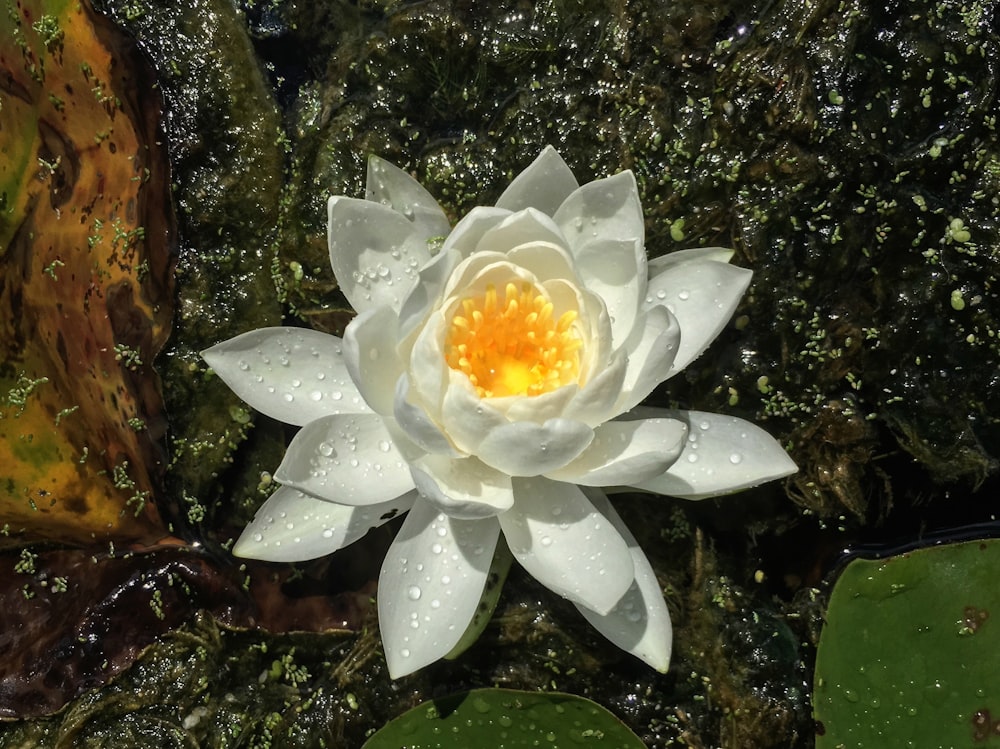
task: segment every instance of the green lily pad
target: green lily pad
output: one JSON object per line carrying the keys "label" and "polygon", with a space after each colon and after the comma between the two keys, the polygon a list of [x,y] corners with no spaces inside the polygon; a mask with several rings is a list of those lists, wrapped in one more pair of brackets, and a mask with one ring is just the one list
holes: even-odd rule
{"label": "green lily pad", "polygon": [[880,747],[916,747],[930,749],[961,746],[982,749],[1000,749],[1000,587],[996,583],[1000,565],[1000,540],[983,540],[922,549],[879,561],[857,560],[848,565],[833,590],[817,656],[814,702],[817,722],[817,749]]}
{"label": "green lily pad", "polygon": [[644,749],[643,743],[611,713],[590,700],[563,693],[541,693],[502,689],[478,689],[423,703],[390,722],[368,740],[362,749],[431,749],[464,746],[480,749],[517,749],[521,747],[549,747],[553,749],[570,749],[574,747],[598,747],[602,749]]}

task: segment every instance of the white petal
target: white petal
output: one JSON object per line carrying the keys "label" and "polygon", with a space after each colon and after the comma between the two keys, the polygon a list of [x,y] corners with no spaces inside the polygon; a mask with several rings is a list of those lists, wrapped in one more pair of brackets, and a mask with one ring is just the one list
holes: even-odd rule
{"label": "white petal", "polygon": [[464,259],[472,254],[484,233],[508,217],[511,212],[500,208],[477,206],[464,216],[456,225],[446,239],[442,247],[441,252],[456,249]]}
{"label": "white petal", "polygon": [[437,507],[451,516],[466,519],[476,519],[494,516],[509,509],[514,502],[510,476],[490,468],[474,457],[452,459],[447,456],[429,454],[413,461],[410,466],[413,480],[419,492]]}
{"label": "white petal", "polygon": [[668,269],[649,281],[646,298],[652,308],[661,304],[667,307],[679,322],[681,334],[677,352],[667,377],[680,371],[704,351],[717,336],[731,317],[750,282],[752,271],[711,260],[684,262]]}
{"label": "white petal", "polygon": [[648,272],[650,279],[658,275],[670,268],[675,267],[683,263],[709,260],[728,263],[734,254],[734,250],[720,247],[703,247],[674,251],[648,261]]}
{"label": "white petal", "polygon": [[672,648],[672,626],[670,616],[657,578],[641,548],[613,508],[607,498],[594,492],[587,492],[596,508],[603,513],[623,537],[631,554],[635,571],[635,581],[625,594],[607,614],[602,616],[585,607],[576,607],[592,625],[615,645],[639,658],[660,672],[667,672]]}
{"label": "white petal", "polygon": [[414,328],[426,319],[428,315],[441,300],[444,286],[462,257],[457,251],[451,250],[441,252],[420,269],[418,279],[408,295],[404,300],[399,313],[399,340],[408,337]]}
{"label": "white petal", "polygon": [[235,556],[278,562],[304,561],[327,555],[356,541],[373,528],[410,509],[417,494],[412,491],[388,501],[361,507],[352,507],[321,500],[289,487],[281,487],[268,498],[242,533],[232,551]]}
{"label": "white petal", "polygon": [[295,435],[274,475],[275,480],[320,498],[345,505],[368,505],[387,501],[413,489],[414,485],[408,469],[381,417],[374,414],[358,415],[335,415],[323,417],[307,424]]}
{"label": "white petal", "polygon": [[579,392],[579,387],[575,384],[568,384],[549,392],[530,397],[518,396],[509,396],[502,398],[492,398],[489,402],[505,414],[509,421],[532,421],[536,423],[542,423],[550,419],[564,416],[568,405]]}
{"label": "white petal", "polygon": [[633,329],[640,302],[646,292],[646,273],[644,249],[638,240],[611,238],[588,242],[577,250],[576,259],[580,274],[587,288],[597,293],[605,303],[611,321],[613,345],[616,349],[623,343]]}
{"label": "white petal", "polygon": [[529,208],[512,214],[485,232],[476,246],[476,252],[492,252],[505,253],[517,246],[546,243],[566,249],[566,239],[558,226],[549,216],[536,209]]}
{"label": "white petal", "polygon": [[431,314],[417,336],[410,353],[408,374],[415,398],[419,400],[427,410],[432,419],[440,412],[440,406],[451,371],[446,362],[442,346],[444,337],[445,323],[443,314],[439,310]]}
{"label": "white petal", "polygon": [[550,216],[554,214],[561,204],[572,192],[578,188],[578,184],[571,170],[553,147],[547,145],[538,157],[510,183],[496,203],[497,207],[515,211],[530,207],[535,208]]}
{"label": "white petal", "polygon": [[419,235],[411,222],[391,208],[371,201],[335,196],[328,201],[328,240],[331,264],[341,290],[356,311],[361,312],[374,306],[388,306],[397,311],[417,277],[417,270],[430,259],[426,237]]}
{"label": "white petal", "polygon": [[[733,492],[792,474],[798,469],[777,441],[762,429],[747,421],[728,415],[693,411],[661,411],[663,415],[688,421],[689,431],[682,453],[666,472],[655,478],[628,484],[655,493],[687,499],[700,499]],[[645,413],[653,413],[660,409],[645,409]]]}
{"label": "white petal", "polygon": [[633,173],[627,170],[611,177],[593,181],[577,189],[563,202],[553,217],[570,243],[571,250],[575,253],[587,243],[599,239],[626,239],[635,240],[642,246],[644,235],[644,223],[637,185]]}
{"label": "white petal", "polygon": [[541,478],[515,479],[515,507],[498,517],[506,539],[514,556],[529,573],[548,588],[570,600],[602,614],[609,612],[629,588],[635,576],[631,553],[621,535],[594,506],[578,486]]}
{"label": "white petal", "polygon": [[485,436],[493,430],[509,423],[504,413],[492,405],[490,400],[481,399],[465,375],[449,368],[449,384],[442,399],[440,419],[443,429],[459,450],[470,454],[478,452],[479,446]]}
{"label": "white petal", "polygon": [[667,377],[684,333],[675,317],[664,307],[654,307],[639,316],[632,340],[628,341],[628,367],[622,387],[622,394],[615,409],[620,413],[629,410],[640,402],[661,382]]}
{"label": "white petal", "polygon": [[382,306],[369,309],[361,313],[350,322],[345,330],[343,355],[353,380],[364,399],[375,412],[384,415],[391,415],[393,408],[393,402],[396,382],[403,371],[403,365],[396,352],[398,318],[391,308]]}
{"label": "white petal", "polygon": [[507,256],[511,262],[529,271],[540,280],[555,279],[564,279],[576,284],[582,283],[577,272],[573,258],[565,247],[565,243],[534,242],[516,246],[508,252]]}
{"label": "white petal", "polygon": [[407,516],[382,565],[377,591],[379,623],[390,678],[399,678],[441,658],[452,650],[465,631],[480,601],[498,537],[498,522],[492,519],[470,521],[447,517],[426,501],[417,501]]}
{"label": "white petal", "polygon": [[628,364],[628,360],[624,351],[616,351],[612,356],[610,362],[593,377],[588,380],[586,384],[566,407],[564,416],[595,426],[618,414],[614,407],[621,395]]}
{"label": "white petal", "polygon": [[426,452],[446,454],[452,457],[459,457],[459,453],[454,448],[447,437],[421,406],[411,403],[409,399],[409,378],[405,374],[399,378],[396,385],[393,412],[396,422],[410,440]]}
{"label": "white petal", "polygon": [[416,235],[426,240],[436,237],[444,237],[450,232],[450,225],[446,215],[431,194],[418,182],[406,172],[385,160],[373,155],[369,157],[367,169],[366,199],[388,206],[408,219],[414,226]]}
{"label": "white petal", "polygon": [[352,381],[342,355],[342,343],[338,338],[313,330],[289,327],[275,327],[253,330],[218,344],[202,352],[202,357],[238,396],[261,413],[290,424],[301,426],[320,416],[339,413],[369,413],[369,409]]}
{"label": "white petal", "polygon": [[485,463],[506,474],[513,476],[536,476],[548,473],[565,465],[579,455],[592,441],[594,434],[593,429],[584,423],[556,417],[539,424],[524,421],[509,423],[493,429],[480,442],[476,454]]}
{"label": "white petal", "polygon": [[640,420],[608,422],[594,429],[594,441],[580,456],[562,468],[548,473],[547,478],[588,486],[612,486],[635,483],[663,473],[680,455],[687,432],[687,425],[679,420],[667,418],[653,418]]}

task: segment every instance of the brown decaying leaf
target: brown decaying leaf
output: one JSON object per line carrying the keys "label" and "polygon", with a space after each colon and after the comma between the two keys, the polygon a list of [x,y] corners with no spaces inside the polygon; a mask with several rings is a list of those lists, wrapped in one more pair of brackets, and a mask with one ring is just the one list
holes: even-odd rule
{"label": "brown decaying leaf", "polygon": [[0,555],[0,721],[52,714],[75,696],[105,683],[130,666],[139,655],[159,637],[190,622],[194,611],[208,611],[220,624],[233,628],[259,627],[270,632],[356,630],[371,614],[372,585],[357,592],[318,590],[289,594],[289,568],[251,562],[249,572],[252,582],[247,590],[242,572],[226,558],[220,559],[197,548],[166,547],[151,551],[118,553],[65,550],[17,554],[9,550]]}
{"label": "brown decaying leaf", "polygon": [[171,214],[166,155],[156,136],[159,107],[150,73],[129,40],[85,3],[74,0],[8,0],[0,10],[0,345],[0,527],[27,540],[47,539],[73,543],[122,538],[150,543],[165,535],[154,501],[163,464],[161,441],[164,429],[161,398],[152,360],[168,336],[172,310]]}

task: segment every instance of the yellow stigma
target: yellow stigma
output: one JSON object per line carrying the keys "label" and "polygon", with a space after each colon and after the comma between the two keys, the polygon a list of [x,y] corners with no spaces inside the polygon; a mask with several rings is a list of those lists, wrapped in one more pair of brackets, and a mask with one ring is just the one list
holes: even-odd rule
{"label": "yellow stigma", "polygon": [[452,320],[445,341],[445,358],[452,369],[465,373],[482,398],[515,395],[535,396],[576,381],[579,375],[581,340],[572,326],[578,314],[570,310],[553,320],[553,305],[532,284],[524,283],[520,289],[513,283],[507,283],[501,304],[495,286],[489,285],[483,297],[463,299]]}

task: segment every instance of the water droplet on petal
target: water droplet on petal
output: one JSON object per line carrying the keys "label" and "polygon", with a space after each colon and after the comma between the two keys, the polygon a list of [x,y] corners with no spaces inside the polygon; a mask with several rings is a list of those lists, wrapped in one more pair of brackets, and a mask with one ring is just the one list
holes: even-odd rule
{"label": "water droplet on petal", "polygon": [[421,587],[414,585],[408,588],[407,594],[409,599],[414,601],[419,600],[422,594]]}
{"label": "water droplet on petal", "polygon": [[318,447],[319,453],[325,457],[329,457],[333,455],[334,451],[334,448],[332,444],[328,442],[321,442]]}
{"label": "water droplet on petal", "polygon": [[322,536],[325,538],[332,538],[334,535],[334,530],[331,528],[327,528],[322,531]]}
{"label": "water droplet on petal", "polygon": [[245,361],[241,359],[238,363],[238,365],[239,369],[243,371],[247,371],[250,369],[250,365]]}
{"label": "water droplet on petal", "polygon": [[405,648],[400,651],[400,655],[405,658],[410,657],[410,650]]}
{"label": "water droplet on petal", "polygon": [[259,543],[263,540],[263,536],[261,533],[257,532],[258,533],[254,533],[252,537],[254,541]]}
{"label": "water droplet on petal", "polygon": [[734,453],[730,455],[729,459],[732,464],[736,465],[742,462],[743,458],[742,454],[738,453]]}
{"label": "water droplet on petal", "polygon": [[391,448],[391,444],[385,440],[380,440],[378,443],[378,447],[380,451],[385,452],[389,452]]}
{"label": "water droplet on petal", "polygon": [[678,292],[678,298],[682,301],[687,301],[690,297],[690,292],[686,289]]}
{"label": "water droplet on petal", "polygon": [[540,540],[542,546],[549,547],[552,543],[552,539],[548,536],[543,536]]}
{"label": "water droplet on petal", "polygon": [[443,549],[442,545],[438,543],[434,543],[431,548],[431,549],[434,554],[438,554],[442,553]]}

